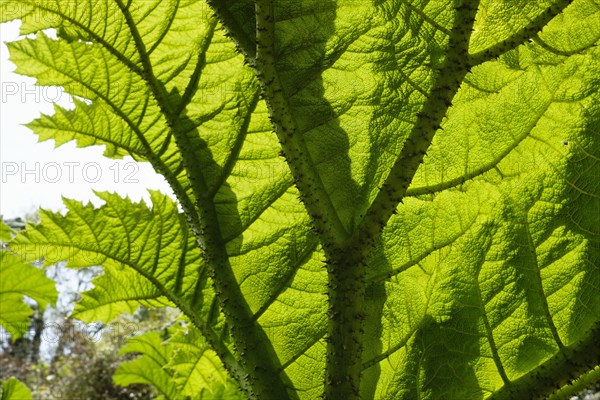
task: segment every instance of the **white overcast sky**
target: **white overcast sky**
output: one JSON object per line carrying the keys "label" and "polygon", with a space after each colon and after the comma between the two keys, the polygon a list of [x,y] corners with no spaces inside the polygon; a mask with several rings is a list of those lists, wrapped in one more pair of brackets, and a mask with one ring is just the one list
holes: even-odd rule
{"label": "white overcast sky", "polygon": [[5,42],[13,41],[18,38],[19,21],[0,24],[0,162],[1,167],[0,186],[0,214],[5,218],[23,217],[40,207],[52,210],[63,210],[62,197],[102,204],[92,191],[115,191],[136,200],[143,198],[148,200],[147,188],[160,190],[165,193],[171,193],[167,183],[146,163],[135,163],[132,159],[114,160],[102,156],[104,146],[77,148],[73,141],[55,149],[53,140],[39,143],[36,135],[23,125],[38,117],[40,113],[52,114],[54,102],[66,107],[72,104],[69,96],[56,88],[36,87],[34,79],[14,74],[15,67],[8,59],[8,51]]}

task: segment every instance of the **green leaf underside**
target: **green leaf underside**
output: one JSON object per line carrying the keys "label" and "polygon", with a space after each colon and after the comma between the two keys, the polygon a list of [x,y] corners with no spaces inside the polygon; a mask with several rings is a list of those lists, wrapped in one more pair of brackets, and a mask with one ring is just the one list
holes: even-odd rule
{"label": "green leaf underside", "polygon": [[6,251],[0,251],[0,325],[10,333],[12,339],[17,339],[27,332],[33,310],[23,301],[25,295],[36,301],[41,312],[48,303],[55,303],[57,296],[54,281],[46,277],[45,271],[23,262],[21,258]]}
{"label": "green leaf underside", "polygon": [[191,328],[187,332],[182,329],[177,330],[169,340],[169,344],[176,348],[175,352],[167,364],[166,368],[172,371],[175,379],[175,383],[181,388],[181,394],[189,396],[193,396],[203,390],[211,391],[227,382],[227,377],[226,372],[222,367],[216,354],[210,350],[200,334],[196,329]]}
{"label": "green leaf underside", "polygon": [[30,390],[21,382],[17,378],[12,377],[6,381],[2,382],[2,394],[0,397],[1,400],[31,400],[32,396]]}
{"label": "green leaf underside", "polygon": [[11,228],[4,223],[4,222],[0,220],[0,241],[5,242],[11,241],[10,240],[13,235],[13,232]]}
{"label": "green leaf underside", "polygon": [[113,378],[116,383],[122,386],[127,386],[133,384],[151,384],[163,399],[172,400],[185,398],[194,399],[242,399],[241,395],[236,389],[235,383],[227,379],[226,371],[222,367],[215,353],[207,347],[199,332],[192,327],[188,328],[181,328],[178,324],[164,331],[169,336],[167,340],[158,332],[150,332],[128,339],[127,344],[121,349],[120,354],[141,354],[136,359],[121,363]]}
{"label": "green leaf underside", "polygon": [[[600,188],[597,177],[600,142],[598,41],[600,37],[599,6],[591,0],[577,0],[533,39],[498,58],[475,67],[465,78],[397,213],[388,223],[368,264],[367,312],[362,392],[363,398],[404,399],[485,398],[524,375],[533,374],[541,363],[578,342],[600,318]],[[39,85],[57,85],[92,103],[75,100],[75,110],[57,108],[53,116],[43,116],[28,125],[43,140],[53,138],[58,146],[75,138],[79,146],[106,144],[106,155],[148,161],[191,201],[195,200],[160,106],[183,110],[181,117],[205,146],[197,156],[215,203],[221,231],[233,270],[251,311],[268,337],[299,399],[314,399],[322,393],[327,308],[323,256],[274,135],[254,76],[205,4],[194,1],[133,1],[125,13],[111,2],[78,2],[62,8],[56,1],[26,2],[1,14],[6,20],[22,18],[22,34],[38,32],[36,37],[8,45],[19,73],[36,77]],[[275,4],[277,67],[295,124],[342,227],[352,233],[377,193],[407,138],[445,57],[454,14],[444,1],[392,1],[378,2],[282,1]],[[10,247],[34,260],[43,255],[48,263],[67,258],[71,267],[102,265],[105,271],[75,309],[79,319],[107,321],[142,304],[149,306],[176,305],[220,332],[224,321],[214,310],[214,294],[199,249],[174,201],[153,191],[151,207],[109,194],[98,194],[107,203],[98,209],[67,200],[67,216],[42,212],[42,223],[17,236]],[[554,3],[515,1],[481,1],[469,50],[475,55],[514,34]],[[250,0],[224,6],[241,31],[253,33]],[[170,98],[156,99],[139,71],[147,60]],[[185,386],[188,396],[200,389],[170,379],[157,363],[155,380],[168,399],[177,384]],[[142,60],[126,20],[132,18],[150,59]],[[56,27],[62,40],[53,40],[39,30]]]}
{"label": "green leaf underside", "polygon": [[139,383],[144,384],[152,384],[159,394],[166,399],[175,399],[178,391],[178,389],[171,376],[163,367],[168,361],[172,355],[173,348],[163,345],[163,341],[158,332],[149,332],[129,339],[127,344],[120,351],[121,354],[138,353],[142,355],[131,361],[123,362],[119,367],[113,377],[115,383],[122,386]]}

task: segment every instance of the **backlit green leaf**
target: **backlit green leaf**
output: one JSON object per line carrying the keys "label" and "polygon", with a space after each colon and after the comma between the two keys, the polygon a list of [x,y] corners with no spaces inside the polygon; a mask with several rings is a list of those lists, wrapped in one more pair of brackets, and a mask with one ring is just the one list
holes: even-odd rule
{"label": "backlit green leaf", "polygon": [[[149,206],[106,193],[98,194],[106,203],[98,208],[68,200],[66,216],[43,211],[42,222],[16,237],[10,247],[30,259],[67,260],[72,267],[102,265],[104,271],[76,308],[77,317],[107,321],[142,304],[149,307],[177,306],[204,337],[178,332],[165,347],[156,333],[132,340],[145,355],[120,371],[122,383],[153,382],[164,396],[200,396],[212,381],[226,381],[217,357],[248,397],[274,400],[327,398],[402,399],[532,398],[546,395],[597,365],[600,354],[600,191],[598,176],[600,117],[600,5],[591,0],[507,1],[503,0],[403,1],[257,0],[66,2],[52,0],[3,5],[2,20],[22,19],[22,34],[36,34],[8,45],[18,73],[35,77],[40,85],[58,85],[77,98],[71,111],[59,107],[27,125],[44,140],[53,138],[58,146],[74,139],[80,147],[104,143],[107,157],[130,156],[149,163],[169,181],[178,202],[154,192]],[[133,378],[133,369],[148,365],[148,376]],[[43,31],[55,27],[58,40]]]}
{"label": "backlit green leaf", "polygon": [[43,311],[47,304],[55,302],[57,297],[54,281],[46,277],[45,271],[25,263],[17,256],[6,251],[0,251],[0,325],[11,334],[12,339],[17,339],[28,331],[32,309],[24,301],[24,295],[36,301],[40,310]]}
{"label": "backlit green leaf", "polygon": [[2,393],[0,397],[1,400],[31,400],[32,396],[30,390],[21,382],[17,379],[12,376],[9,380],[2,382]]}

